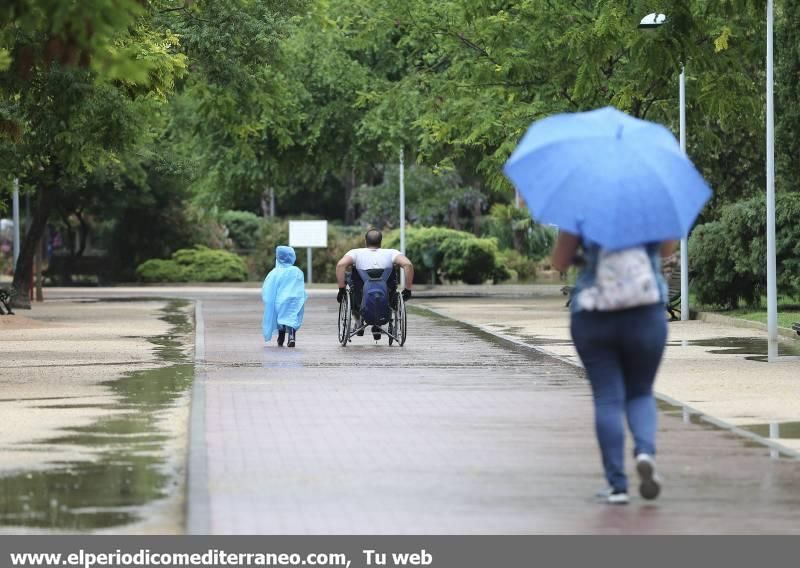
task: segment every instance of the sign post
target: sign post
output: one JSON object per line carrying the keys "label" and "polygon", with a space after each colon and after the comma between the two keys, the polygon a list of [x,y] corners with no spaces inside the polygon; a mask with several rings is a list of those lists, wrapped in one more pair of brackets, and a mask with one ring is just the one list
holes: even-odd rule
{"label": "sign post", "polygon": [[307,284],[313,283],[312,270],[312,248],[325,248],[328,246],[327,239],[327,221],[289,221],[289,245],[294,248],[307,248]]}

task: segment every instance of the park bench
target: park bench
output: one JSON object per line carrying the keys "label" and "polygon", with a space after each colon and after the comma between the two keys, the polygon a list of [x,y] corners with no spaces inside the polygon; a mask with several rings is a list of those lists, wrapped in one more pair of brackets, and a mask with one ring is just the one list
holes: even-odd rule
{"label": "park bench", "polygon": [[49,260],[47,269],[43,273],[54,285],[70,285],[74,283],[74,276],[89,276],[95,278],[98,285],[102,285],[109,280],[109,269],[110,259],[105,256],[92,255],[86,256],[54,255]]}
{"label": "park bench", "polygon": [[676,321],[680,319],[681,307],[681,271],[680,264],[675,255],[662,260],[662,265],[663,271],[668,287],[667,313],[669,313],[671,321]]}
{"label": "park bench", "polygon": [[16,290],[13,288],[8,289],[4,288],[0,288],[0,315],[14,315],[11,305],[13,299],[16,294]]}
{"label": "park bench", "polygon": [[561,288],[561,291],[562,295],[567,296],[567,300],[565,306],[565,307],[569,307],[571,303],[571,294],[574,287],[575,286],[566,285]]}

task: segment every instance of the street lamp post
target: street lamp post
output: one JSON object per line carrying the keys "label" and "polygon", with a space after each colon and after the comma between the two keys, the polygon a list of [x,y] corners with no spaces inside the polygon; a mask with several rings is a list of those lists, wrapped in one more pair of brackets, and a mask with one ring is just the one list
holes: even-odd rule
{"label": "street lamp post", "polygon": [[[681,320],[686,322],[689,318],[689,289],[688,278],[689,274],[688,255],[688,236],[681,238],[680,255],[681,279],[680,285],[681,289]],[[679,133],[680,147],[683,153],[686,154],[686,111],[685,88],[685,66],[682,65],[679,77]],[[639,28],[644,29],[652,29],[657,28],[666,23],[667,17],[663,14],[651,13],[646,16],[640,21]]]}
{"label": "street lamp post", "polygon": [[[690,313],[689,302],[689,288],[688,279],[689,275],[688,256],[688,235],[681,238],[680,253],[681,279],[681,321],[688,321]],[[685,67],[682,66],[679,78],[679,138],[681,151],[686,155],[686,112],[685,89]]]}
{"label": "street lamp post", "polygon": [[774,11],[773,0],[767,0],[767,44],[766,67],[766,174],[767,236],[767,294],[768,322],[768,362],[775,362],[778,357],[777,294],[775,215],[775,175],[774,152],[774,100],[773,43]]}
{"label": "street lamp post", "polygon": [[[399,174],[399,186],[400,212],[399,216],[400,240],[400,252],[405,256],[405,198],[404,175],[404,150],[400,149]],[[405,271],[401,269],[401,285],[405,286]]]}

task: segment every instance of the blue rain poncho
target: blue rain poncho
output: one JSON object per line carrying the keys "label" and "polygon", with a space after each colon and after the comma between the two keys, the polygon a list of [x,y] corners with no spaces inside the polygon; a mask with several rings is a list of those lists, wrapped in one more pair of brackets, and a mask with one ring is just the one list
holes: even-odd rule
{"label": "blue rain poncho", "polygon": [[263,334],[265,341],[269,341],[279,326],[287,326],[296,330],[301,327],[304,313],[304,304],[308,295],[304,289],[304,276],[301,270],[294,265],[296,255],[293,248],[286,246],[277,246],[276,251],[276,266],[267,276],[262,286],[262,299],[264,306],[262,325]]}

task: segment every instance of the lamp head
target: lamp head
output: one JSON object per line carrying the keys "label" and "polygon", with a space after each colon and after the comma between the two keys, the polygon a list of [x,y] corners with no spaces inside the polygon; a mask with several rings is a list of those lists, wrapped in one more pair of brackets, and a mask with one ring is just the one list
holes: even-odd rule
{"label": "lamp head", "polygon": [[646,29],[652,29],[657,28],[661,26],[666,22],[667,18],[665,14],[651,13],[646,16],[640,21],[639,28]]}

